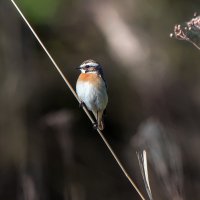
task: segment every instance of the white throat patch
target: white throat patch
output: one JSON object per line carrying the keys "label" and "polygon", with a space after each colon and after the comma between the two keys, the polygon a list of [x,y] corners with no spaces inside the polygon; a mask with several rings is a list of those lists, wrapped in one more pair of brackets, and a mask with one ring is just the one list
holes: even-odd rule
{"label": "white throat patch", "polygon": [[80,69],[81,71],[81,73],[86,73],[86,70],[84,69]]}
{"label": "white throat patch", "polygon": [[87,71],[87,73],[85,69],[80,69],[81,71],[81,73],[86,73],[90,74],[88,73],[92,74],[96,74],[97,73],[96,69],[95,71]]}

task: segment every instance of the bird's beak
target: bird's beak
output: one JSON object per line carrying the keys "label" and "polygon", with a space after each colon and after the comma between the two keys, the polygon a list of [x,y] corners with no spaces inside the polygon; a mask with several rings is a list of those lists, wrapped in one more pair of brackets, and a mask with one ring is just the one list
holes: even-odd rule
{"label": "bird's beak", "polygon": [[80,67],[80,66],[75,68],[78,70],[82,69]]}

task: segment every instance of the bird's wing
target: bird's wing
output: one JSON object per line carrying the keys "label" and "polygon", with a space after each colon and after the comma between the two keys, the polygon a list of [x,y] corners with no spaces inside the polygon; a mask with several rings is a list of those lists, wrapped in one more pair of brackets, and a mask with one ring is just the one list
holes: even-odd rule
{"label": "bird's wing", "polygon": [[99,69],[99,74],[102,78],[105,83],[106,89],[109,88],[107,86],[106,79],[105,81],[103,70],[101,66]]}

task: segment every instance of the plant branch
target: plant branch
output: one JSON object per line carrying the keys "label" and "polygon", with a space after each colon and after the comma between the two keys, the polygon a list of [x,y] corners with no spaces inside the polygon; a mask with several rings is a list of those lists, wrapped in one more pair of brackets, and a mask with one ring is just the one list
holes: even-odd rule
{"label": "plant branch", "polygon": [[179,40],[184,40],[189,42],[193,44],[196,48],[200,50],[200,15],[197,16],[197,13],[194,13],[194,17],[189,21],[181,24],[175,25],[174,29],[174,33],[172,33],[171,32],[170,37],[174,37]]}
{"label": "plant branch", "polygon": [[150,186],[148,171],[147,156],[146,150],[141,151],[137,152],[136,151],[138,159],[140,168],[144,182],[146,190],[150,200],[153,200],[153,198]]}
{"label": "plant branch", "polygon": [[[73,94],[79,103],[81,103],[81,102],[73,88],[67,79],[62,72],[57,64],[48,51],[36,33],[31,26],[28,21],[23,14],[19,8],[14,1],[15,0],[11,0],[11,1],[23,19],[41,46],[46,53],[49,58],[67,85],[70,90]],[[107,140],[102,133],[98,128],[97,131],[105,144],[114,158],[117,163],[126,177],[129,181],[133,187],[137,192],[139,196],[140,196],[142,200],[145,200],[144,196],[143,196],[138,188],[129,175],[125,169],[117,156],[110,145]],[[83,109],[92,123],[94,123],[95,122],[93,118],[90,114],[86,107],[83,104]]]}

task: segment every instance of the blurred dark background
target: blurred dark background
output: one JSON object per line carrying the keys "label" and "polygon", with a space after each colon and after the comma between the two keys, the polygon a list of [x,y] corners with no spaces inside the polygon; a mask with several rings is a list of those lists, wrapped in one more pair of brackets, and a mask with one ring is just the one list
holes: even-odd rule
{"label": "blurred dark background", "polygon": [[[16,0],[16,2],[40,37],[74,88],[79,72],[74,69],[85,60],[90,58],[97,61],[103,65],[108,86],[109,100],[105,121],[105,135],[140,189],[145,195],[145,189],[136,155],[136,151],[146,148],[149,161],[150,182],[154,199],[191,199],[195,200],[200,199],[200,82],[199,76],[200,72],[199,62],[200,52],[189,43],[172,39],[168,36],[173,30],[174,25],[189,20],[195,11],[200,11],[200,0],[185,1],[179,0],[127,0],[123,1],[89,0],[84,1],[76,0]],[[36,200],[97,200],[140,199],[125,177],[122,173],[84,113],[45,53],[42,49],[9,0],[0,0],[0,7],[0,154],[0,199],[11,200],[15,199]]]}

